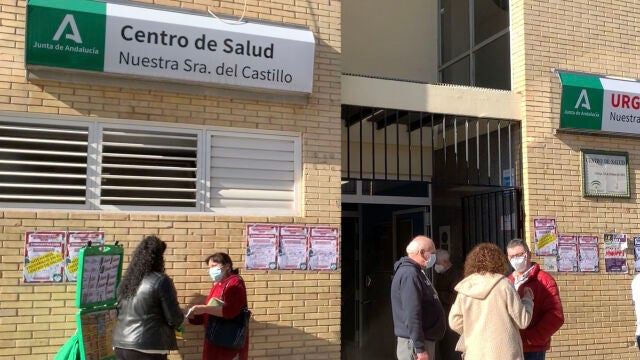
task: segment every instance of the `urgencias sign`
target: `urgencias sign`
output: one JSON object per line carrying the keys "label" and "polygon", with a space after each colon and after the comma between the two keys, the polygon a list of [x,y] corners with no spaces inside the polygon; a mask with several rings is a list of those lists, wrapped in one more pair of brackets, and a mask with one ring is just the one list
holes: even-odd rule
{"label": "urgencias sign", "polygon": [[560,120],[560,128],[596,132],[607,132],[625,134],[640,134],[640,82],[582,74],[558,72],[562,85],[562,96]]}

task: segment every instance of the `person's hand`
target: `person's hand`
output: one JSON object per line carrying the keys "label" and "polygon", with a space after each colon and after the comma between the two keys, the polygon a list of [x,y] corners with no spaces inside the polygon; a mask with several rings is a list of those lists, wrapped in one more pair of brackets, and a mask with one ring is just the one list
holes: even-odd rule
{"label": "person's hand", "polygon": [[205,311],[206,305],[194,305],[191,309],[190,311],[189,318],[191,318],[196,315],[200,315],[204,313],[205,313]]}
{"label": "person's hand", "polygon": [[528,287],[525,287],[524,290],[523,299],[528,299],[532,301],[533,303],[534,297],[533,291]]}
{"label": "person's hand", "polygon": [[416,360],[429,360],[429,357],[427,352],[425,351],[426,352],[416,353]]}

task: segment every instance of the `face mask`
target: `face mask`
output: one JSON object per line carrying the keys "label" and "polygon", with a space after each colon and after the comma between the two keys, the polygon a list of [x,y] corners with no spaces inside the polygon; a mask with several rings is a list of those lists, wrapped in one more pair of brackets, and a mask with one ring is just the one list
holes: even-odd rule
{"label": "face mask", "polygon": [[425,266],[427,269],[432,267],[435,264],[436,260],[436,255],[432,253],[431,255],[430,253],[430,257],[429,259],[425,261]]}
{"label": "face mask", "polygon": [[434,266],[434,270],[438,273],[443,273],[445,269],[443,265],[439,264],[435,264]]}
{"label": "face mask", "polygon": [[518,272],[522,272],[527,269],[526,268],[527,263],[526,260],[527,260],[526,256],[522,256],[524,257],[514,257],[510,259],[510,263],[513,268]]}
{"label": "face mask", "polygon": [[218,266],[219,267],[214,267],[209,269],[209,274],[213,281],[216,282],[217,282],[222,279],[223,274],[222,273],[222,267]]}

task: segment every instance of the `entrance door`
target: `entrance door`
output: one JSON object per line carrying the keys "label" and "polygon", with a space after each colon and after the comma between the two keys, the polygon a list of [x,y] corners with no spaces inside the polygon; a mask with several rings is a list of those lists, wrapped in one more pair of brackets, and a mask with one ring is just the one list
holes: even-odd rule
{"label": "entrance door", "polygon": [[[390,292],[394,263],[405,254],[406,245],[415,235],[428,234],[429,213],[427,207],[411,207],[395,205],[360,204],[361,240],[353,245],[358,249],[355,263],[353,267],[354,277],[359,285],[356,292],[358,311],[353,315],[357,317],[356,326],[357,356],[345,357],[346,353],[343,346],[343,359],[395,359],[396,346],[391,309]],[[343,230],[347,224],[352,224],[353,220],[343,217]],[[349,300],[343,292],[343,300]],[[345,275],[345,268],[343,264],[343,278]],[[343,319],[351,316],[343,314]],[[347,270],[347,276],[352,272]],[[350,331],[347,327],[342,330]],[[343,323],[343,327],[349,326]]]}
{"label": "entrance door", "polygon": [[406,254],[406,246],[411,239],[418,235],[424,235],[431,237],[430,221],[429,212],[427,207],[419,207],[410,209],[397,211],[393,212],[394,254],[394,259],[398,259]]}

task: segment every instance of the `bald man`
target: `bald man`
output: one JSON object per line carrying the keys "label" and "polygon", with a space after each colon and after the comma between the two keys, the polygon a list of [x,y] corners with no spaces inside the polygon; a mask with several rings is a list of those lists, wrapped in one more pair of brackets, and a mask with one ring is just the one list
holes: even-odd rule
{"label": "bald man", "polygon": [[435,290],[424,271],[434,265],[436,261],[436,250],[433,242],[430,238],[421,235],[415,237],[406,248],[407,255],[398,260],[394,266],[394,276],[391,287],[391,300],[394,325],[394,332],[397,337],[397,360],[435,360],[435,343],[443,337],[446,327],[446,320],[443,307]]}

